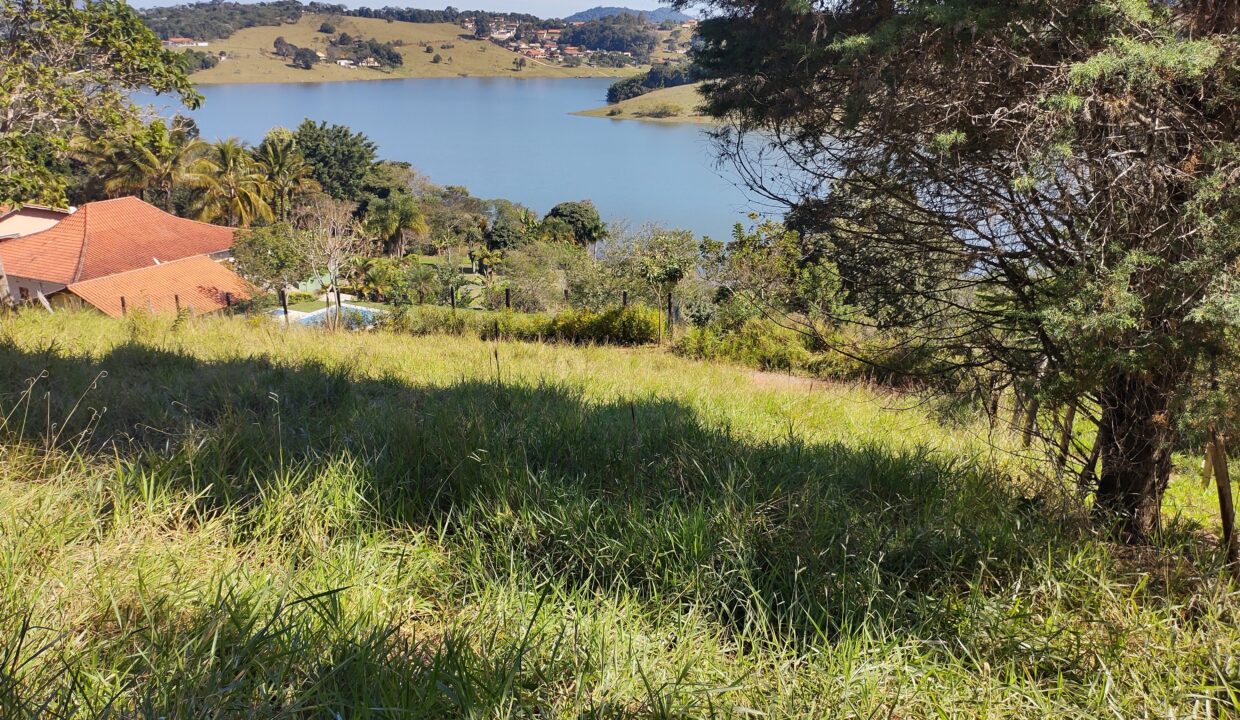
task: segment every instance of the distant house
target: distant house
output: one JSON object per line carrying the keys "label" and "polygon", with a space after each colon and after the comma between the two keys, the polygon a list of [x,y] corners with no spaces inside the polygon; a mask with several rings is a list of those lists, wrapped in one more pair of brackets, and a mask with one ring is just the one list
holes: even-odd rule
{"label": "distant house", "polygon": [[381,63],[372,57],[368,57],[360,61],[360,66],[370,68],[377,68],[381,67]]}
{"label": "distant house", "polygon": [[346,59],[341,59],[336,61],[336,64],[342,67],[351,68],[356,66],[354,61]]}
{"label": "distant house", "polygon": [[583,53],[580,47],[576,46],[567,45],[560,48],[560,49],[563,54],[567,56],[581,56]]}
{"label": "distant house", "polygon": [[249,298],[253,291],[247,283],[224,264],[201,255],[67,285],[67,294],[111,317],[118,318],[137,309],[159,314],[185,310],[200,314],[207,314],[225,309],[237,301]]}
{"label": "distant house", "polygon": [[59,209],[38,205],[25,205],[18,208],[6,210],[0,209],[0,240],[11,239],[28,235],[48,229],[55,225],[74,212],[74,208],[64,209]]}
{"label": "distant house", "polygon": [[[5,290],[10,302],[39,302],[47,308],[93,306],[109,315],[123,296],[130,307],[150,307],[157,311],[167,308],[165,300],[205,313],[221,307],[204,299],[217,290],[219,297],[239,299],[250,296],[245,284],[228,267],[217,262],[230,256],[235,230],[176,217],[133,197],[87,203],[45,230],[0,241],[0,261],[5,273]],[[192,258],[201,259],[194,263],[179,264],[178,272],[137,273]],[[95,282],[124,274],[130,279]],[[113,292],[106,304],[102,298]]]}
{"label": "distant house", "polygon": [[205,42],[199,42],[191,38],[183,37],[172,37],[162,41],[162,45],[169,47],[185,47],[206,46],[209,44]]}

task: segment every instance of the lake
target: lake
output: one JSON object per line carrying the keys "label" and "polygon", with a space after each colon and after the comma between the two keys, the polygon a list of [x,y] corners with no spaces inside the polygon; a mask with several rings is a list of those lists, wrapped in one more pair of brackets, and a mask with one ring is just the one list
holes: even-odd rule
{"label": "lake", "polygon": [[[730,167],[716,168],[712,145],[701,125],[625,121],[576,116],[569,113],[602,105],[610,79],[547,79],[457,78],[298,84],[201,86],[205,101],[193,115],[206,140],[234,136],[256,144],[272,126],[294,127],[305,118],[343,124],[365,133],[379,145],[381,158],[407,161],[437,184],[465,185],[476,197],[513,199],[541,213],[560,201],[591,198],[608,221],[626,221],[634,227],[650,221],[724,239],[748,211],[763,209],[750,203]],[[149,93],[139,93],[137,100],[169,115],[180,107]]]}

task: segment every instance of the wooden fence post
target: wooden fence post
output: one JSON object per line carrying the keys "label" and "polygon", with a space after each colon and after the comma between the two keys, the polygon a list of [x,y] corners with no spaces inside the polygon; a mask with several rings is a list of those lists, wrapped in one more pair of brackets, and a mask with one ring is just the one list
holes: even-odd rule
{"label": "wooden fence post", "polygon": [[120,302],[122,317],[127,316],[127,306],[125,296],[120,296]]}
{"label": "wooden fence post", "polygon": [[511,294],[510,287],[505,287],[504,293],[505,299],[505,308],[511,311]]}
{"label": "wooden fence post", "polygon": [[668,336],[669,344],[673,339],[673,327],[674,323],[673,310],[673,294],[669,290],[667,297]]}
{"label": "wooden fence post", "polygon": [[289,312],[287,298],[287,293],[285,289],[281,289],[279,292],[279,296],[286,325],[290,323],[289,316]]}
{"label": "wooden fence post", "polygon": [[451,308],[454,314],[455,314],[457,307],[457,302],[456,295],[457,289],[454,287],[450,287],[450,300]]}
{"label": "wooden fence post", "polygon": [[180,301],[179,294],[174,294],[174,299],[175,309],[178,315],[180,314],[181,310],[181,305]]}
{"label": "wooden fence post", "polygon": [[622,293],[622,307],[627,308],[628,302],[628,290],[623,290]]}
{"label": "wooden fence post", "polygon": [[1231,487],[1225,441],[1223,437],[1217,433],[1215,426],[1210,426],[1210,437],[1213,454],[1213,466],[1220,506],[1224,547],[1227,565],[1234,578],[1240,579],[1240,544],[1235,533],[1235,512]]}

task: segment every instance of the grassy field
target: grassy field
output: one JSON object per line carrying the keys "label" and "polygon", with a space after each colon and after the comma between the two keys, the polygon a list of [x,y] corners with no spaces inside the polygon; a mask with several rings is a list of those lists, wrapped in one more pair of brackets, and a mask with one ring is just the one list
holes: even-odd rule
{"label": "grassy field", "polygon": [[[702,101],[695,84],[659,89],[636,98],[575,113],[584,116],[663,122],[680,122],[711,123],[713,119],[701,114],[696,110]],[[664,117],[655,117],[650,113],[665,108],[674,109],[674,114]]]}
{"label": "grassy field", "polygon": [[[462,37],[462,28],[450,23],[428,24],[385,21],[378,19],[305,14],[296,24],[243,29],[226,40],[213,41],[206,50],[215,53],[225,51],[229,57],[214,68],[195,73],[191,78],[199,84],[316,82],[426,77],[578,77],[587,76],[622,77],[640,72],[643,68],[618,69],[585,67],[569,68],[532,61],[522,72],[513,71],[513,61],[518,55],[491,43]],[[320,63],[309,71],[292,67],[286,59],[274,56],[273,45],[276,37],[281,36],[291,44],[325,52],[329,37],[317,31],[324,20],[330,20],[338,33],[343,32],[359,38],[390,42],[402,40],[407,44],[400,49],[405,64],[391,70],[341,67],[330,63]],[[419,42],[434,45],[434,53],[426,53]],[[431,62],[436,52],[444,59],[439,65]],[[455,44],[453,49],[439,49],[445,43]]]}
{"label": "grassy field", "polygon": [[1024,478],[1022,461],[991,451],[984,428],[936,420],[931,407],[899,396],[685,361],[661,352],[283,329],[261,320],[117,321],[81,314],[26,313],[0,320],[0,704],[5,717],[527,718],[869,717],[1220,717],[1237,711],[1240,602],[1191,514],[1174,507],[1162,546],[1137,550],[1112,546],[1089,534],[1076,498]]}

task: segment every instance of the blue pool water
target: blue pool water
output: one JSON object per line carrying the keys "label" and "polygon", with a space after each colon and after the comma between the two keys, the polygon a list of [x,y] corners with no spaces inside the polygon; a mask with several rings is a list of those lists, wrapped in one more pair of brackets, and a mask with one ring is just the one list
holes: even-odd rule
{"label": "blue pool water", "polygon": [[[356,329],[371,326],[377,323],[384,311],[344,303],[342,316],[345,328]],[[335,319],[337,310],[333,307],[318,311],[297,320],[299,324],[306,326],[322,326]]]}

